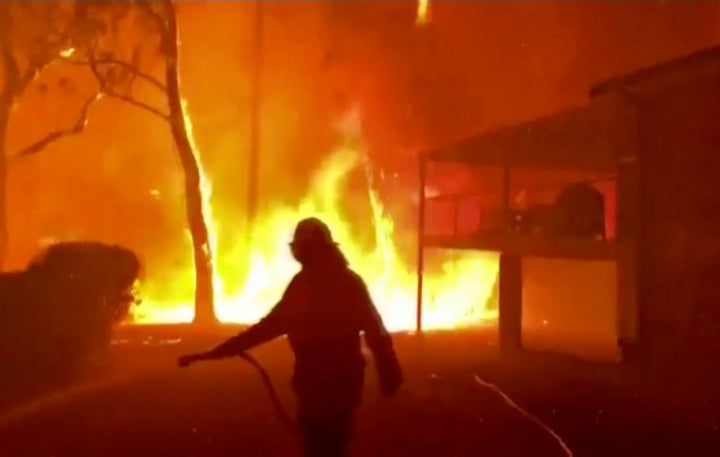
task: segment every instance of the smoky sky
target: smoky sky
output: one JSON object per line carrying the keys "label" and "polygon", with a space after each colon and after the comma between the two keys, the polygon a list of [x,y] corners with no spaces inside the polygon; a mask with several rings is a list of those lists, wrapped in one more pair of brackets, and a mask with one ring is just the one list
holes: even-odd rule
{"label": "smoky sky", "polygon": [[[589,87],[597,81],[717,44],[719,3],[704,2],[441,2],[432,3],[432,23],[423,28],[415,27],[413,2],[264,2],[262,71],[261,144],[261,195],[263,207],[270,208],[277,202],[294,203],[302,197],[313,171],[339,141],[331,125],[349,106],[360,105],[363,116],[363,137],[376,172],[395,177],[380,190],[400,207],[415,191],[416,151],[487,129],[540,116],[585,101]],[[109,99],[93,109],[86,132],[58,143],[34,158],[8,167],[11,246],[10,263],[15,266],[23,264],[42,238],[89,238],[122,243],[163,262],[181,261],[177,247],[183,243],[182,178],[166,125],[160,120]],[[254,37],[254,4],[249,2],[179,2],[182,82],[200,152],[213,184],[213,206],[223,223],[221,238],[227,239],[240,230],[245,202]],[[72,117],[73,103],[63,94],[48,95],[34,87],[24,96],[12,118],[7,150],[12,151]],[[147,71],[162,76],[162,68],[152,67]],[[43,77],[49,80],[60,76],[51,72]]]}

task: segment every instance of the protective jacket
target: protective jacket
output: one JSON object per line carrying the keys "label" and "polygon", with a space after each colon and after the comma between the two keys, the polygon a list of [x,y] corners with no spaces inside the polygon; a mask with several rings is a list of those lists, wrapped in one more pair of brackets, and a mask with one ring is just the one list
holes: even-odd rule
{"label": "protective jacket", "polygon": [[401,370],[394,350],[392,341],[372,301],[365,284],[361,277],[346,266],[333,264],[323,267],[305,268],[294,277],[277,305],[259,322],[211,351],[216,356],[231,356],[285,334],[295,355],[295,362],[292,384],[301,401],[333,403],[339,408],[353,407],[360,402],[364,376],[365,361],[361,348],[361,332],[374,356],[382,388],[385,393],[394,393],[402,382]]}

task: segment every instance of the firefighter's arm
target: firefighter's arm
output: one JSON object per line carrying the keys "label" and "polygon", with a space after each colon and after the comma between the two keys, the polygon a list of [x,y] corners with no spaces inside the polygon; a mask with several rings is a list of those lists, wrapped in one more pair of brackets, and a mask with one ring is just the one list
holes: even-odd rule
{"label": "firefighter's arm", "polygon": [[269,313],[256,324],[250,327],[246,330],[218,345],[207,353],[208,358],[221,358],[233,356],[246,351],[254,347],[281,336],[287,332],[286,319],[284,318],[286,305],[285,301],[280,301]]}
{"label": "firefighter's arm", "polygon": [[358,278],[358,285],[357,290],[365,340],[367,345],[373,354],[383,393],[387,395],[394,395],[403,382],[402,371],[394,349],[392,338],[385,328],[383,321],[374,304],[367,288],[362,279]]}
{"label": "firefighter's arm", "polygon": [[288,323],[288,308],[292,305],[287,298],[287,291],[280,302],[262,319],[256,324],[235,336],[230,338],[209,351],[200,353],[183,356],[178,359],[178,363],[181,367],[185,367],[197,361],[218,359],[235,356],[250,349],[287,333]]}

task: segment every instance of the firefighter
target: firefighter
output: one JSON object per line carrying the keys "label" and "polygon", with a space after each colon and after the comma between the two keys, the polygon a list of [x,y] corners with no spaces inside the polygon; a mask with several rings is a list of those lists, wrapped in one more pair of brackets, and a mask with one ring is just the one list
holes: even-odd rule
{"label": "firefighter", "polygon": [[364,333],[365,342],[373,354],[383,394],[393,396],[402,384],[401,369],[394,350],[392,340],[385,328],[361,277],[350,269],[344,256],[332,237],[329,229],[320,219],[308,218],[299,222],[290,245],[292,254],[302,267],[300,272],[292,279],[278,304],[259,322],[206,353],[182,356],[177,363],[184,367],[198,360],[217,359],[233,356],[280,336],[287,335],[295,360],[292,384],[298,399],[297,422],[306,456],[339,457],[347,455],[353,424],[354,411],[361,401],[364,379],[365,360],[361,350],[360,332]]}

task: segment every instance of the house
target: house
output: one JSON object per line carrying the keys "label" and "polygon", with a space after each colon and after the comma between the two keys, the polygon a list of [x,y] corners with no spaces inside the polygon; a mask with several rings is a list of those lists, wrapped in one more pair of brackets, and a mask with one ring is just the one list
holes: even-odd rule
{"label": "house", "polygon": [[[720,280],[699,282],[698,278],[710,275],[720,261],[720,57],[720,46],[628,75],[613,78],[592,86],[586,106],[570,109],[540,119],[487,132],[427,152],[421,156],[420,172],[421,190],[426,188],[429,168],[446,162],[483,170],[484,176],[500,176],[494,189],[485,189],[483,197],[460,192],[429,197],[422,190],[419,216],[418,275],[420,292],[422,288],[423,250],[428,247],[492,251],[500,253],[499,294],[499,326],[501,346],[506,352],[522,348],[522,260],[534,257],[613,262],[616,272],[616,337],[627,351],[654,365],[673,365],[673,361],[687,361],[680,346],[700,354],[711,343],[696,331],[720,312]],[[517,219],[532,214],[532,207],[558,211],[558,200],[547,199],[580,182],[601,192],[604,198],[605,229],[601,238],[554,230],[518,230]],[[438,200],[455,203],[451,232],[438,233],[427,231],[430,207]],[[457,222],[463,201],[496,201],[493,212],[486,204],[479,219],[493,222],[472,227]],[[529,207],[525,197],[529,193],[544,201]],[[501,212],[502,218],[484,217]],[[418,310],[422,307],[419,293]]]}

